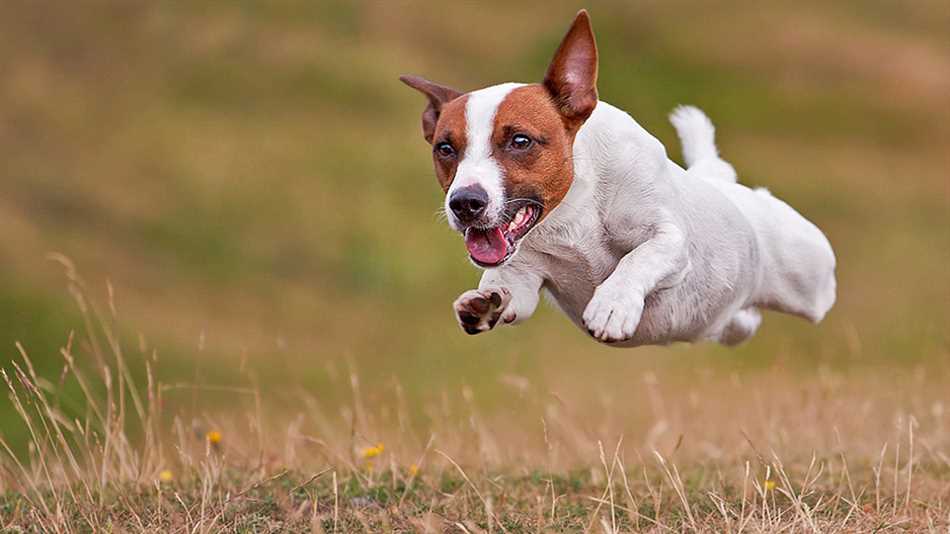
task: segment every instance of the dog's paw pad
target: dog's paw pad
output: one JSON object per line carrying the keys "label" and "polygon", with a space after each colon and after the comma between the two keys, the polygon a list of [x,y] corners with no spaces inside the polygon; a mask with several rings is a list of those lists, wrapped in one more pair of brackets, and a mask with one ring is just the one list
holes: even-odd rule
{"label": "dog's paw pad", "polygon": [[496,307],[496,308],[500,307],[502,303],[502,299],[501,295],[497,292],[492,291],[490,295],[489,300],[492,306]]}
{"label": "dog's paw pad", "polygon": [[464,293],[456,300],[453,307],[460,325],[466,333],[474,335],[494,328],[498,321],[504,317],[506,323],[514,321],[514,313],[510,319],[504,313],[507,306],[510,301],[510,293],[504,288],[485,290],[471,290]]}
{"label": "dog's paw pad", "polygon": [[476,297],[468,300],[468,305],[476,314],[481,315],[485,314],[489,310],[490,306],[490,302],[486,299],[481,297]]}

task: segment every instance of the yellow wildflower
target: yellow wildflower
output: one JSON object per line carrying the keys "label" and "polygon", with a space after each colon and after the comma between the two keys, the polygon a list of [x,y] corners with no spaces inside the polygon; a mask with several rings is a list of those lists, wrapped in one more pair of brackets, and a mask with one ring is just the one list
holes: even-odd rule
{"label": "yellow wildflower", "polygon": [[409,467],[409,474],[414,477],[418,474],[419,470],[419,466],[415,464],[411,464]]}
{"label": "yellow wildflower", "polygon": [[363,448],[360,454],[365,459],[370,459],[378,456],[384,452],[384,444],[380,442],[374,446]]}
{"label": "yellow wildflower", "polygon": [[774,480],[765,480],[764,482],[764,486],[767,492],[768,491],[772,491],[776,488],[776,484]]}
{"label": "yellow wildflower", "polygon": [[206,433],[206,438],[209,443],[213,445],[219,445],[222,439],[222,435],[218,430],[213,430]]}
{"label": "yellow wildflower", "polygon": [[164,483],[169,483],[175,478],[171,470],[167,470],[162,470],[159,474],[159,480]]}

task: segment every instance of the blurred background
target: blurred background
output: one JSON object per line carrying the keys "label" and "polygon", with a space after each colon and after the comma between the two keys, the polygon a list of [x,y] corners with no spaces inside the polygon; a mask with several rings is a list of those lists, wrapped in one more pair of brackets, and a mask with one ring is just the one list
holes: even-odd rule
{"label": "blurred background", "polygon": [[[22,342],[40,372],[54,381],[63,366],[59,349],[84,320],[68,292],[63,266],[47,258],[52,251],[69,257],[132,354],[160,355],[162,380],[257,384],[278,399],[286,391],[307,390],[332,406],[341,374],[357,369],[366,393],[398,383],[411,406],[465,388],[492,414],[517,410],[495,392],[529,383],[582,398],[623,392],[654,371],[689,381],[698,368],[725,374],[782,369],[808,380],[818,368],[881,375],[947,361],[950,296],[950,10],[945,0],[765,3],[703,2],[529,3],[289,2],[2,2],[0,16],[0,362],[6,368]],[[678,142],[666,116],[677,103],[697,104],[715,120],[721,153],[736,167],[744,184],[767,187],[826,231],[839,257],[839,302],[821,326],[769,313],[757,337],[735,351],[709,344],[619,351],[596,345],[547,304],[525,325],[472,338],[460,332],[449,309],[453,298],[479,281],[460,240],[436,215],[442,200],[419,124],[425,100],[396,79],[409,72],[467,91],[505,81],[538,81],[578,7],[589,8],[600,48],[600,98],[624,109],[665,143],[672,158],[681,161]],[[0,403],[0,427],[10,436],[12,407]]]}

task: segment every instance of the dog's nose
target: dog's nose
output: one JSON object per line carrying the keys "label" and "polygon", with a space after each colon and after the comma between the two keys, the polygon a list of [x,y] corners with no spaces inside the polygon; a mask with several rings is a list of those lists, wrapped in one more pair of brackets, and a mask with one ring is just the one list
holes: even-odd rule
{"label": "dog's nose", "polygon": [[467,223],[473,222],[484,214],[489,201],[487,193],[482,187],[476,186],[471,186],[460,189],[453,193],[449,201],[449,207],[460,222]]}

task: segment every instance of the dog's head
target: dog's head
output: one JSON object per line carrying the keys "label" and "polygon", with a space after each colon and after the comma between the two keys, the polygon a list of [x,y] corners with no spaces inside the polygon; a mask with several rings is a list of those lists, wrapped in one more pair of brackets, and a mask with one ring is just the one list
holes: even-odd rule
{"label": "dog's head", "polygon": [[560,203],[568,192],[574,177],[572,147],[576,133],[593,111],[597,103],[597,50],[587,11],[581,10],[555,53],[542,84],[501,84],[465,94],[418,77],[404,76],[399,79],[428,97],[428,105],[422,116],[424,138],[431,144],[437,177],[446,194],[445,210],[450,226],[464,234],[467,248],[473,261],[483,267],[496,267],[506,262],[517,250],[518,243]]}

